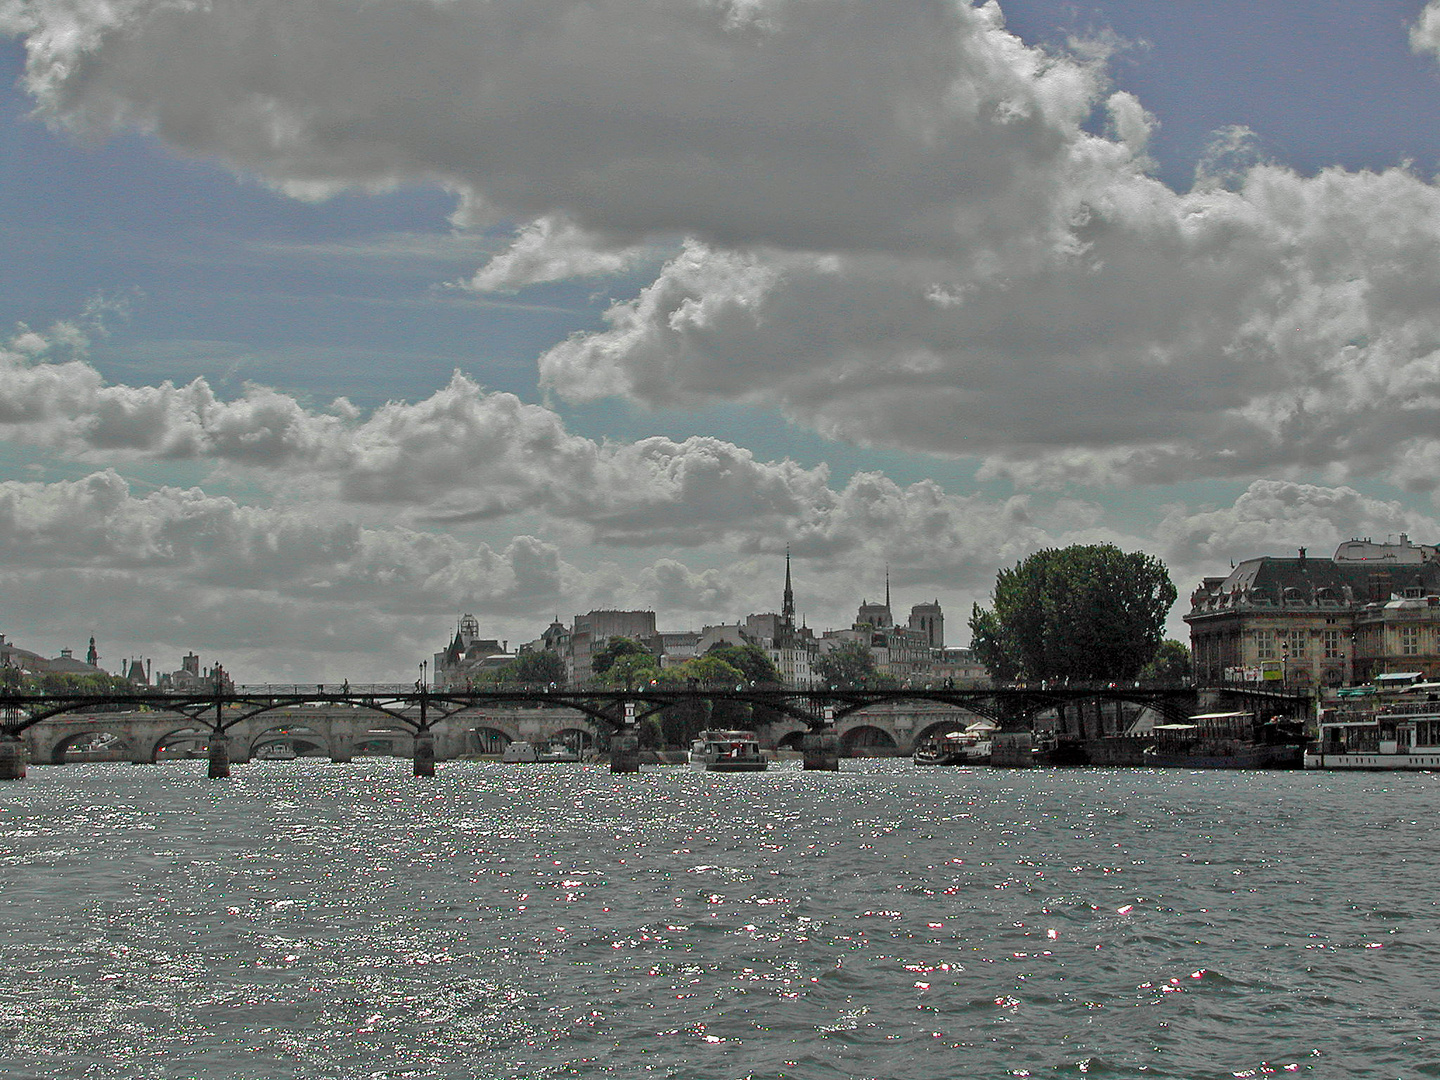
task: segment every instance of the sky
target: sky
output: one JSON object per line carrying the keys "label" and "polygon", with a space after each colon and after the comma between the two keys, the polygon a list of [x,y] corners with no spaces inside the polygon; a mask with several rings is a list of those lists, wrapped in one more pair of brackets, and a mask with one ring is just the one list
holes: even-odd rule
{"label": "sky", "polygon": [[190,650],[247,682],[412,680],[467,612],[511,647],[594,607],[655,609],[661,629],[684,630],[778,609],[788,548],[800,615],[816,631],[847,625],[890,579],[895,612],[938,598],[949,644],[967,644],[970,605],[988,602],[998,571],[1045,547],[1107,542],[1162,558],[1180,593],[1171,634],[1199,580],[1254,555],[1327,552],[1349,537],[1440,539],[1440,1],[1026,0],[978,5],[952,0],[0,0],[0,634],[46,656],[96,640],[105,667],[142,656],[171,671]]}

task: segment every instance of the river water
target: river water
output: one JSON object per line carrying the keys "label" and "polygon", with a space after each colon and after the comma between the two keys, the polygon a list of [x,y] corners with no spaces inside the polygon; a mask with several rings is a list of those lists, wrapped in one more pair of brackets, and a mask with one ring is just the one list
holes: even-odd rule
{"label": "river water", "polygon": [[677,1078],[1216,1077],[1440,1077],[1439,777],[1125,770],[917,770],[907,761],[845,761],[842,773],[805,773],[789,762],[766,773],[717,777],[671,766],[617,778],[602,767],[453,763],[418,781],[405,761],[295,762],[240,765],[231,781],[206,781],[203,764],[31,766],[29,779],[0,786],[0,1075],[7,1078]]}

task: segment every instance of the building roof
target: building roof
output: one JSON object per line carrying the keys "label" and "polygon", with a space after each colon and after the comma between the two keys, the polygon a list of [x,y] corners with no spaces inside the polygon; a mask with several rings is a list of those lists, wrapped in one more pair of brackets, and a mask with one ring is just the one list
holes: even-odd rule
{"label": "building roof", "polygon": [[1267,556],[1240,562],[1224,580],[1207,579],[1196,595],[1196,610],[1206,609],[1208,599],[1246,602],[1251,606],[1270,604],[1280,608],[1287,602],[1324,605],[1330,603],[1345,607],[1390,601],[1392,596],[1416,589],[1423,596],[1440,595],[1440,563],[1416,563],[1336,562],[1332,560],[1301,557],[1280,558]]}

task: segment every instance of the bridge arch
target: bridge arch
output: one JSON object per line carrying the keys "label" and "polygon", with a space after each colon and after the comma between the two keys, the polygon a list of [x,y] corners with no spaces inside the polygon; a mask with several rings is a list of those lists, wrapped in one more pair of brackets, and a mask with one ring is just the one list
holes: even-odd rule
{"label": "bridge arch", "polygon": [[844,729],[840,734],[841,752],[853,757],[878,756],[892,756],[898,753],[900,748],[894,733],[876,724],[858,723]]}
{"label": "bridge arch", "polygon": [[[151,737],[137,740],[134,761],[152,764],[161,762],[164,751],[176,745],[195,744],[202,751],[211,734],[210,728],[193,723],[177,724],[177,725]],[[177,758],[181,755],[170,755]]]}
{"label": "bridge arch", "polygon": [[[44,760],[51,764],[74,763],[85,760],[133,760],[135,752],[133,738],[113,728],[96,725],[90,728],[69,731],[56,740],[48,749],[48,755]],[[76,754],[85,753],[89,747],[95,748],[88,757],[71,756],[72,751]]]}

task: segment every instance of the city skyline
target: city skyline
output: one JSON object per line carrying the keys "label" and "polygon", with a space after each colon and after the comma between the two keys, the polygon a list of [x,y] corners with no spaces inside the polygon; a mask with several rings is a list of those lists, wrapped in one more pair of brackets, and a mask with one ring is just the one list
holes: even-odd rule
{"label": "city skyline", "polygon": [[32,0],[0,7],[0,222],[8,252],[0,301],[0,634],[48,657],[99,636],[103,656],[216,657],[245,681],[405,680],[466,611],[497,639],[531,640],[552,613],[653,608],[685,627],[777,610],[784,551],[794,553],[797,612],[816,630],[845,625],[892,568],[895,596],[944,606],[949,644],[967,645],[970,604],[987,602],[997,573],[1040,548],[1106,541],[1164,559],[1181,596],[1234,559],[1331,548],[1357,535],[1438,541],[1440,346],[1440,2],[1206,4],[1203,14],[1136,0],[897,1],[503,4],[225,0],[190,7],[149,0]]}

